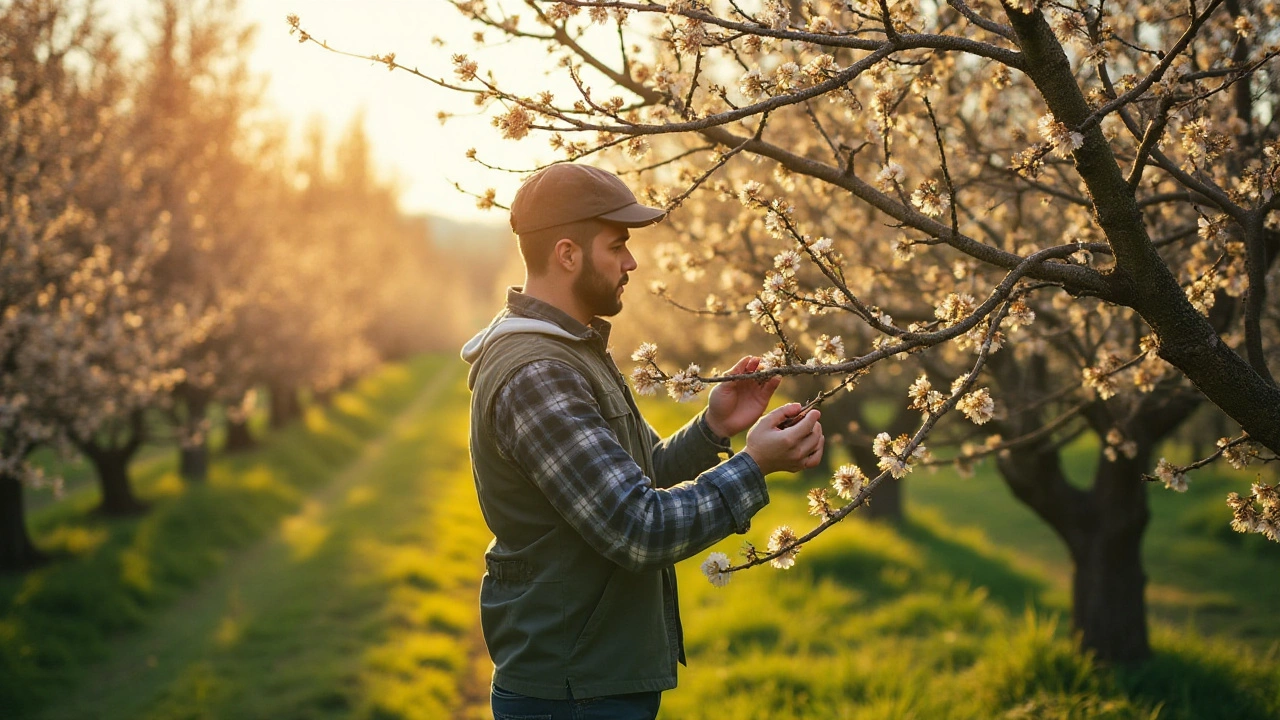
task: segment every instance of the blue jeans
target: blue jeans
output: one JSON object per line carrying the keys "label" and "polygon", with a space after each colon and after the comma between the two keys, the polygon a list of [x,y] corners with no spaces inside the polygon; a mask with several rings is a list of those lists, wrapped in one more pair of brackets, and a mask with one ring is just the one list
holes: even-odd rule
{"label": "blue jeans", "polygon": [[491,704],[495,720],[656,720],[662,693],[656,691],[582,699],[572,699],[548,700],[530,697],[511,692],[494,685],[491,692]]}

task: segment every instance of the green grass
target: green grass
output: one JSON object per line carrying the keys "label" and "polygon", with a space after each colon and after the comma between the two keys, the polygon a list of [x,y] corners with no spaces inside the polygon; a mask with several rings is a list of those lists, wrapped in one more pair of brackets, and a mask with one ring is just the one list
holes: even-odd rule
{"label": "green grass", "polygon": [[[214,587],[203,590],[194,606],[165,619],[152,640],[124,646],[108,672],[96,676],[73,698],[50,709],[44,717],[148,718],[396,718],[428,720],[445,717],[475,694],[474,588],[483,569],[479,558],[485,542],[466,463],[466,428],[453,421],[467,401],[456,370],[424,393],[357,462],[287,515],[269,539],[226,569]],[[124,684],[116,678],[131,672],[136,679]]]}
{"label": "green grass", "polygon": [[[149,516],[109,522],[87,514],[96,499],[86,491],[33,514],[37,541],[63,554],[58,565],[0,584],[0,718],[486,718],[489,665],[477,633],[476,594],[488,533],[480,519],[466,458],[467,394],[456,360],[430,358],[379,373],[300,426],[273,434],[256,454],[218,461],[208,486],[186,487],[162,461],[140,466],[140,494],[156,504]],[[803,550],[793,570],[752,569],[718,590],[704,580],[696,558],[678,567],[690,664],[663,703],[662,720],[829,718],[1280,718],[1280,629],[1276,626],[1277,548],[1225,530],[1221,499],[1239,480],[1199,478],[1185,497],[1152,489],[1153,519],[1145,545],[1155,658],[1139,669],[1105,667],[1075,651],[1069,633],[1069,565],[1057,539],[987,471],[965,481],[942,471],[908,478],[908,520],[900,529],[849,519]],[[826,478],[771,478],[772,504],[757,517],[748,538],[760,546],[776,524],[809,527],[804,492]],[[645,414],[663,431],[673,430],[695,407],[649,400]],[[1082,445],[1068,460],[1074,472],[1087,471],[1090,449]],[[744,538],[734,536],[716,548],[734,555]]]}
{"label": "green grass", "polygon": [[[1275,613],[1275,600],[1280,597],[1280,546],[1258,535],[1240,535],[1229,528],[1231,513],[1224,503],[1228,491],[1245,492],[1260,471],[1266,482],[1277,483],[1275,466],[1234,471],[1223,462],[1193,474],[1188,492],[1182,495],[1148,483],[1151,519],[1143,540],[1143,558],[1148,578],[1147,602],[1153,622],[1212,635],[1224,635],[1248,644],[1255,652],[1267,653],[1280,642],[1280,613]],[[992,546],[1019,549],[1015,559],[1020,567],[1047,578],[1056,604],[1066,607],[1069,595],[1070,564],[1064,545],[1043,521],[1015,499],[987,462],[981,464],[973,478],[962,478],[948,470],[913,474],[906,484],[906,502],[910,515],[978,531]],[[1096,444],[1088,441],[1075,443],[1064,455],[1064,465],[1074,481],[1083,483],[1090,478],[1096,458]]]}
{"label": "green grass", "polygon": [[297,512],[316,489],[332,479],[390,424],[444,361],[436,358],[386,369],[360,383],[353,391],[337,396],[330,409],[310,408],[303,422],[275,434],[261,451],[217,460],[206,484],[188,486],[178,479],[172,461],[143,463],[136,479],[139,496],[155,505],[149,514],[133,520],[108,520],[89,512],[97,502],[96,491],[87,488],[62,502],[31,513],[30,528],[38,545],[56,556],[56,563],[23,576],[0,577],[0,707],[3,715],[28,713],[83,679],[86,669],[106,657],[113,638],[147,627],[164,611],[220,571],[235,554],[260,538],[287,514]]}
{"label": "green grass", "polygon": [[[1233,480],[1201,478],[1185,497],[1152,487],[1153,520],[1144,549],[1151,585],[1153,660],[1135,671],[1106,667],[1075,651],[1069,632],[1069,566],[1066,553],[1048,528],[1020,505],[988,469],[965,481],[948,472],[913,474],[907,482],[907,521],[896,529],[851,518],[803,549],[793,570],[759,568],[738,574],[726,588],[714,588],[700,575],[697,559],[680,565],[682,608],[690,661],[677,690],[664,696],[663,719],[764,718],[1280,718],[1280,630],[1273,610],[1280,576],[1280,547],[1256,545],[1231,533],[1216,510]],[[826,478],[771,478],[772,503],[756,519],[747,538],[759,546],[778,523],[807,529],[805,492]],[[661,430],[671,430],[690,409],[652,401],[645,412]],[[1090,448],[1078,446],[1067,460],[1075,473],[1087,472]],[[735,556],[745,538],[733,536],[714,548]]]}

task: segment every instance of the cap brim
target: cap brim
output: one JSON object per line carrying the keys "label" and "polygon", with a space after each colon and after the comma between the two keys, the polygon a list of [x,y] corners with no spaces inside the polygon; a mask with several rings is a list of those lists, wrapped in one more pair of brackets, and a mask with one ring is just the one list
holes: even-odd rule
{"label": "cap brim", "polygon": [[628,227],[641,227],[657,223],[665,217],[666,213],[662,210],[637,203],[633,203],[617,210],[598,216],[598,219]]}

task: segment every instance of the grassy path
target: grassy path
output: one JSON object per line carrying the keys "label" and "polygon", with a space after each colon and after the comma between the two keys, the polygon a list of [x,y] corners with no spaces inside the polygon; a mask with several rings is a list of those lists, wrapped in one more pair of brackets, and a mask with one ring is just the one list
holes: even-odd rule
{"label": "grassy path", "polygon": [[475,639],[474,586],[484,541],[466,464],[465,425],[456,427],[467,400],[458,365],[452,363],[436,374],[382,436],[366,444],[358,458],[325,486],[314,492],[265,539],[235,555],[214,578],[169,609],[146,630],[115,643],[108,662],[91,673],[88,681],[41,716],[48,718],[322,718],[326,717],[435,718],[475,716],[479,673],[488,669]]}

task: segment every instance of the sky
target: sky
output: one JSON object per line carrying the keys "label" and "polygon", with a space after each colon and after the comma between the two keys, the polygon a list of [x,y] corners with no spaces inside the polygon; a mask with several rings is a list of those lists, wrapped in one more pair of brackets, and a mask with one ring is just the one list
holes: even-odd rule
{"label": "sky", "polygon": [[[502,140],[487,118],[477,115],[471,100],[404,72],[389,72],[386,67],[328,52],[314,44],[301,44],[288,33],[287,14],[300,15],[304,29],[333,47],[365,55],[395,52],[398,61],[432,75],[452,78],[451,53],[465,51],[512,82],[546,85],[545,71],[553,65],[538,48],[501,46],[473,52],[470,37],[476,28],[443,0],[239,0],[245,22],[259,25],[250,66],[267,79],[266,101],[290,120],[299,137],[310,117],[321,116],[334,135],[342,131],[356,113],[363,112],[378,168],[402,187],[401,207],[410,212],[424,212],[456,220],[506,224],[505,210],[477,210],[474,199],[454,189],[451,180],[476,193],[494,186],[499,203],[509,204],[521,176],[488,170],[464,158],[465,149],[475,146],[482,158],[522,170],[553,159],[543,139],[527,138],[521,142]],[[110,4],[115,21],[128,24],[147,15],[150,0],[116,0]],[[436,114],[441,111],[469,114],[440,125]],[[431,45],[432,36],[439,36],[449,44],[442,49]]]}

